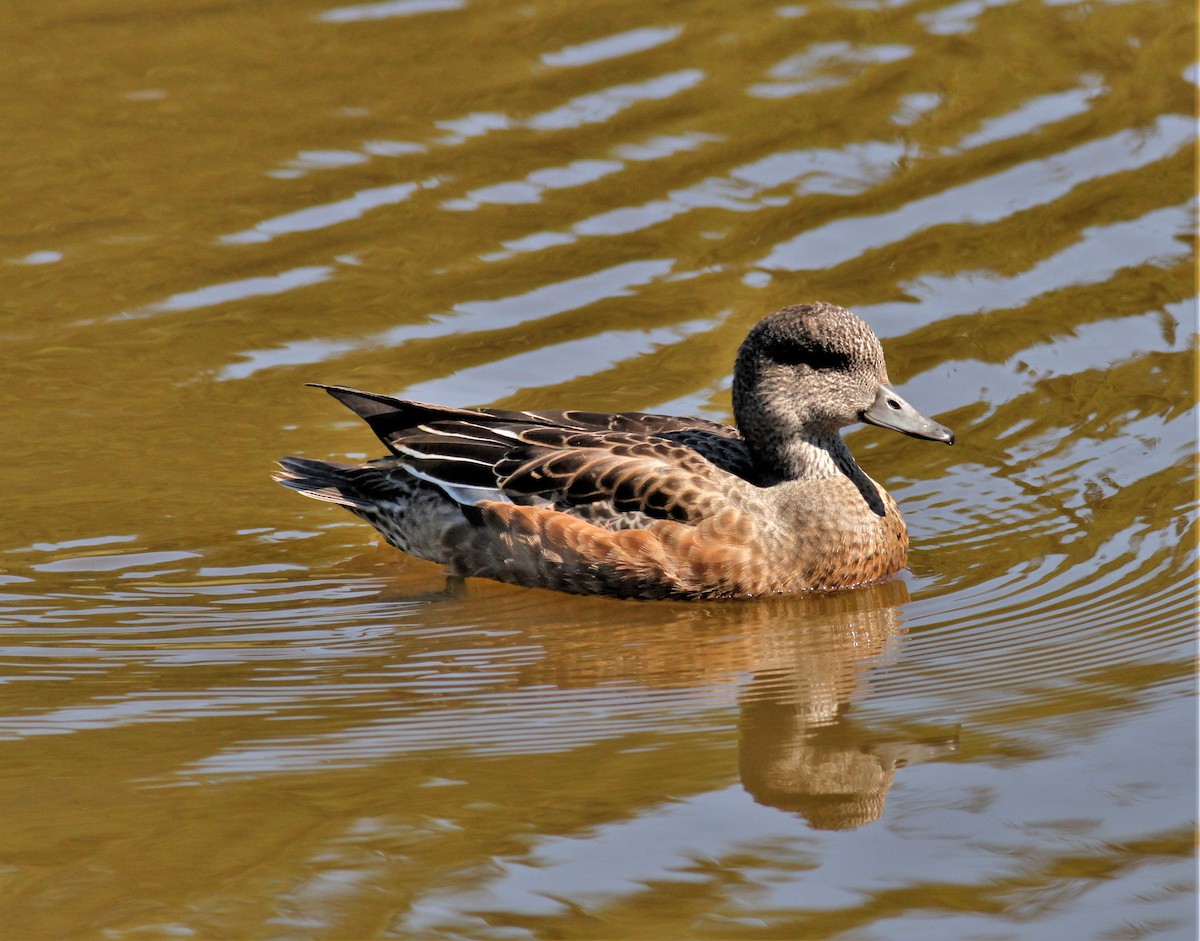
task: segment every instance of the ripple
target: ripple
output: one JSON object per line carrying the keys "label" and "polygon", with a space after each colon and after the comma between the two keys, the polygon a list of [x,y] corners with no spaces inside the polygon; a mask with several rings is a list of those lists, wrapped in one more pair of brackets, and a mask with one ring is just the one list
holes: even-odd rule
{"label": "ripple", "polygon": [[694,87],[704,80],[706,73],[698,69],[686,69],[637,82],[614,86],[575,98],[565,104],[533,116],[524,122],[527,127],[539,131],[563,131],[582,127],[586,125],[607,122],[623,111],[638,103],[670,98]]}
{"label": "ripple", "polygon": [[974,32],[977,27],[980,16],[987,10],[1011,4],[1015,0],[966,0],[926,13],[918,14],[917,19],[931,35],[959,35]]}
{"label": "ripple", "polygon": [[912,201],[889,213],[835,220],[777,244],[759,263],[764,268],[794,271],[830,268],[869,251],[893,244],[937,225],[956,223],[985,224],[1052,202],[1082,183],[1101,176],[1144,167],[1171,156],[1195,138],[1195,123],[1180,115],[1161,115],[1149,131],[1122,131],[1051,156],[1028,161],[995,174]]}
{"label": "ripple", "polygon": [[667,27],[646,27],[627,31],[577,45],[565,47],[557,52],[542,54],[541,59],[545,64],[557,67],[576,67],[613,59],[656,48],[678,38],[684,30],[682,26]]}
{"label": "ripple", "polygon": [[109,321],[136,319],[153,316],[162,313],[189,311],[256,297],[272,296],[319,284],[329,280],[335,269],[331,266],[305,266],[284,271],[274,275],[258,276],[205,286],[197,289],[174,294],[163,300],[110,317]]}
{"label": "ripple", "polygon": [[914,50],[908,46],[897,44],[866,46],[840,42],[815,44],[802,53],[791,56],[771,67],[768,72],[773,82],[753,84],[747,91],[751,96],[773,99],[784,98],[834,89],[853,81],[860,73],[863,66],[901,61],[913,55]]}
{"label": "ripple", "polygon": [[1059,122],[1088,112],[1096,98],[1105,90],[1098,76],[1085,76],[1080,87],[1034,97],[1011,112],[987,119],[975,130],[964,136],[957,145],[945,149],[945,153],[954,154],[995,142],[1028,135]]}
{"label": "ripple", "polygon": [[900,285],[909,301],[860,306],[857,312],[871,322],[881,324],[877,331],[885,337],[892,324],[910,329],[914,322],[931,322],[960,311],[1000,310],[1020,307],[1045,294],[1071,285],[1100,283],[1115,276],[1120,269],[1144,265],[1165,268],[1186,263],[1188,256],[1179,239],[1193,228],[1196,203],[1192,202],[1155,210],[1134,219],[1084,228],[1074,243],[1016,275],[1004,277],[991,272],[958,272],[952,276],[929,276]]}
{"label": "ripple", "polygon": [[443,208],[453,211],[473,211],[483,204],[508,205],[537,204],[545,191],[572,188],[590,183],[622,170],[625,164],[609,160],[578,160],[564,166],[544,168],[532,172],[522,181],[493,184],[470,192],[463,198],[448,200],[443,203]]}
{"label": "ripple", "polygon": [[378,208],[402,203],[420,190],[436,187],[439,181],[434,178],[423,181],[393,184],[362,190],[345,199],[288,213],[256,224],[253,228],[221,237],[219,241],[224,244],[235,245],[265,242],[281,235],[318,230],[360,218],[366,213]]}
{"label": "ripple", "polygon": [[518,391],[527,391],[581,378],[580,364],[585,362],[592,375],[615,367],[712,328],[712,320],[696,320],[654,330],[605,331],[576,340],[540,347],[511,357],[491,359],[483,365],[458,371],[449,376],[406,387],[402,395],[420,401],[447,401],[454,399],[469,402],[493,402]]}
{"label": "ripple", "polygon": [[425,13],[454,11],[466,7],[466,0],[379,0],[381,1],[331,8],[318,14],[316,19],[323,22],[340,23],[360,22],[412,16]]}
{"label": "ripple", "polygon": [[566,311],[583,308],[602,299],[624,296],[670,271],[674,264],[666,260],[647,260],[622,264],[555,283],[546,284],[527,292],[490,300],[459,302],[449,314],[432,317],[427,323],[402,325],[358,340],[314,339],[296,341],[271,349],[248,351],[240,354],[244,361],[227,367],[221,373],[221,379],[244,379],[264,369],[284,365],[308,365],[334,359],[354,350],[379,346],[394,347],[413,340],[443,336],[449,331],[461,336],[476,331],[495,330],[532,322]]}

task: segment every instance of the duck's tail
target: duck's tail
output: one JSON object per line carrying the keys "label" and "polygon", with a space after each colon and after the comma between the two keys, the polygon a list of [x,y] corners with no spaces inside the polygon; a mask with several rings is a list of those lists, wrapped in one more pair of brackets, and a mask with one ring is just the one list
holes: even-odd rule
{"label": "duck's tail", "polygon": [[355,510],[369,510],[375,502],[369,494],[371,478],[378,478],[378,472],[367,468],[290,456],[278,461],[283,470],[273,475],[273,479],[285,486],[311,498],[337,504]]}

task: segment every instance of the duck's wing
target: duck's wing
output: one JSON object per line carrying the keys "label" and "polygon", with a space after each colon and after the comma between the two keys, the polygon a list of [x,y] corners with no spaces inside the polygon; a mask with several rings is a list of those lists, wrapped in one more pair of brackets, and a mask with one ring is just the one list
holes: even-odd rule
{"label": "duck's wing", "polygon": [[681,444],[728,472],[747,479],[753,475],[753,460],[737,428],[699,418],[671,416],[640,412],[606,413],[581,410],[518,411],[488,408],[455,408],[412,401],[346,387],[309,383],[314,387],[323,389],[362,418],[392,453],[402,456],[404,447],[416,435],[436,423],[461,422],[483,431],[504,429],[507,434],[514,428],[550,428],[583,432],[613,432],[655,437]]}
{"label": "duck's wing", "polygon": [[691,523],[720,509],[731,472],[705,454],[732,454],[737,465],[745,447],[735,431],[710,422],[640,414],[622,415],[582,412],[516,412],[493,409],[455,409],[416,403],[340,387],[325,388],[367,421],[394,454],[371,464],[380,470],[396,469],[434,485],[465,506],[488,500],[549,508],[588,518],[608,526],[637,525],[659,518]]}
{"label": "duck's wing", "polygon": [[664,519],[693,523],[717,511],[724,502],[722,493],[730,475],[692,449],[660,437],[630,432],[582,432],[537,428],[524,433],[521,447],[514,447],[493,467],[502,490],[512,502],[548,505],[565,512],[583,512],[587,517],[617,523],[621,514],[634,514],[637,518]]}

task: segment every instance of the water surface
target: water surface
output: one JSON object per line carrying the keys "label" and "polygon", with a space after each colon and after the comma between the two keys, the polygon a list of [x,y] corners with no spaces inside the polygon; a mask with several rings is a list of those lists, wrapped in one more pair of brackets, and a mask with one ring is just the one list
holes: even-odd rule
{"label": "water surface", "polygon": [[[1164,938],[1195,937],[1195,11],[1180,0],[645,5],[416,0],[358,3],[13,2],[2,8],[0,195],[0,402],[7,452],[0,471],[0,935],[33,938],[245,937]],[[883,337],[892,376],[911,401],[958,432],[954,449],[860,428],[848,436],[861,464],[901,502],[915,546],[904,580],[836,596],[725,604],[621,603],[478,583],[447,597],[437,568],[382,548],[362,523],[269,483],[275,457],[363,458],[380,452],[366,427],[304,381],[339,383],[454,404],[656,410],[728,420],[732,355],[752,323],[776,307],[821,298],[856,309]]]}

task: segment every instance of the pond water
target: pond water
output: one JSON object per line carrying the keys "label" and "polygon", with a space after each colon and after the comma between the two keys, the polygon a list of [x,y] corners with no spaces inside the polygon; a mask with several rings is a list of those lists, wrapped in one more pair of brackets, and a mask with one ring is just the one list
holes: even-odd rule
{"label": "pond water", "polygon": [[[30,938],[1194,938],[1196,714],[1195,10],[1183,0],[816,0],[796,4],[421,0],[236,4],[199,0],[12,0],[1,7],[0,400],[6,454],[0,472],[0,936]],[[903,506],[915,547],[904,579],[840,595],[725,604],[617,602],[476,582],[449,596],[437,567],[397,555],[348,513],[300,498],[269,481],[276,457],[366,458],[382,451],[368,429],[305,381],[337,383],[444,403],[660,411],[728,420],[731,359],[750,325],[777,307],[819,298],[855,309],[883,337],[892,377],[908,399],[958,433],[952,449],[860,427],[848,435],[857,457]]]}

